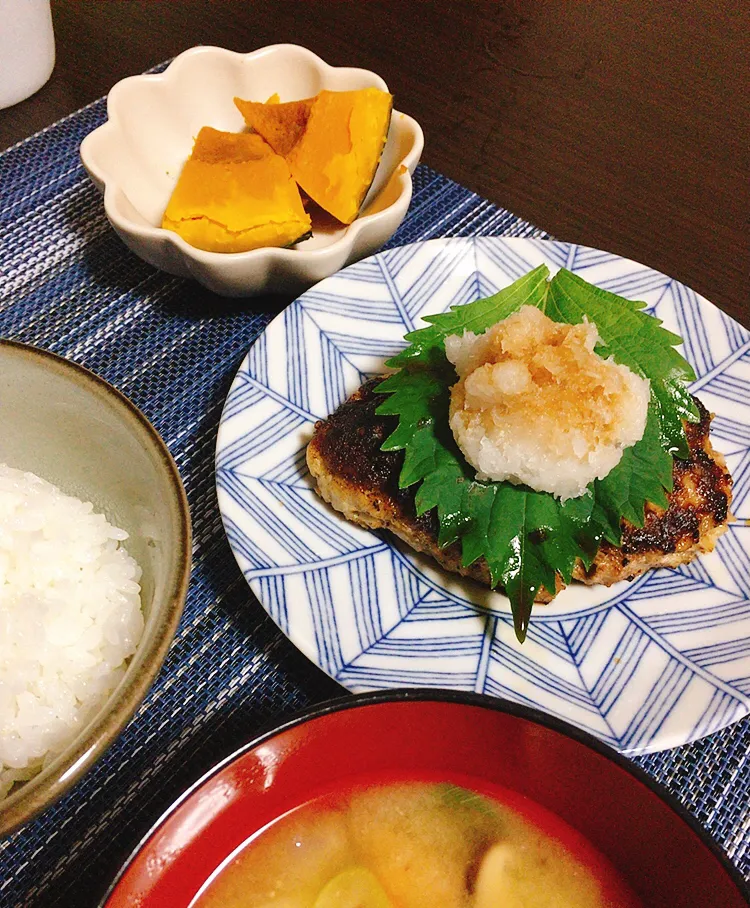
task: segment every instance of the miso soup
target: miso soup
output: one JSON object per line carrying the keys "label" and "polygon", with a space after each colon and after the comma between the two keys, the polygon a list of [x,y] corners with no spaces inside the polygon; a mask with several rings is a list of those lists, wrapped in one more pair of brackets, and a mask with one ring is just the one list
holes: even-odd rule
{"label": "miso soup", "polygon": [[640,904],[605,858],[572,828],[544,809],[511,792],[492,789],[492,795],[450,783],[409,780],[357,786],[316,798],[282,817],[251,838],[218,868],[192,903],[192,908],[640,908]]}

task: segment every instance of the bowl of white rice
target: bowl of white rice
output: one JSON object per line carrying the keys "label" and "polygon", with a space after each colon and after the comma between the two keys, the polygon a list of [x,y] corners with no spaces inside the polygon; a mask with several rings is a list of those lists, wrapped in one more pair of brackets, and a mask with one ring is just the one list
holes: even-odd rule
{"label": "bowl of white rice", "polygon": [[163,440],[139,410],[112,386],[82,367],[40,349],[0,339],[0,836],[10,832],[52,803],[82,775],[115,739],[141,703],[163,662],[181,616],[189,580],[191,545],[190,514],[179,474]]}

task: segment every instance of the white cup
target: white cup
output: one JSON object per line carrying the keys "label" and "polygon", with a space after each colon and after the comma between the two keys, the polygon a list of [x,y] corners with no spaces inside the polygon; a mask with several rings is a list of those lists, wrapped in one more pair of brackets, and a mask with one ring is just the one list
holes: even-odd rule
{"label": "white cup", "polygon": [[48,80],[53,70],[55,59],[55,47],[50,5],[50,0],[0,0],[0,109],[8,107],[25,99],[41,88]]}

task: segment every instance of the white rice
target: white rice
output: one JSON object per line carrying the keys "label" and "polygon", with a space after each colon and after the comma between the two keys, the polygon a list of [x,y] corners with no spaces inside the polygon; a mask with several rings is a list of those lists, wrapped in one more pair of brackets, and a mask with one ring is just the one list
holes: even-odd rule
{"label": "white rice", "polygon": [[140,567],[120,544],[129,534],[109,524],[103,515],[95,513],[92,504],[71,497],[37,476],[0,464],[0,800],[16,782],[29,779],[70,743],[118,684],[145,626],[140,603]]}

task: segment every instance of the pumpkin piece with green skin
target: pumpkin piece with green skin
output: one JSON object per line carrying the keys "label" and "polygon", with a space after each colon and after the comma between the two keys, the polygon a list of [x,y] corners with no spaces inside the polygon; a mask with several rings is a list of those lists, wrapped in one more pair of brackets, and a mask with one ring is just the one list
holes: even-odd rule
{"label": "pumpkin piece with green skin", "polygon": [[297,183],[306,194],[323,209],[346,225],[356,218],[373,180],[387,138],[392,108],[392,96],[376,87],[346,92],[322,91],[312,99],[309,113],[306,106],[294,108],[290,105],[306,105],[309,101],[262,105],[236,101],[248,124],[267,140],[276,151],[283,154]]}
{"label": "pumpkin piece with green skin", "polygon": [[279,155],[258,135],[221,132],[210,127],[203,127],[196,138],[192,154],[184,166],[164,214],[162,227],[176,233],[192,246],[208,251],[235,253],[263,247],[281,247],[296,244],[311,234],[310,216],[304,210],[298,188],[283,157]]}

